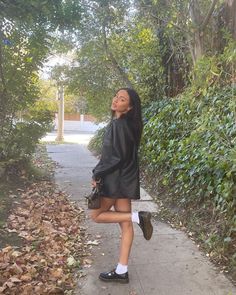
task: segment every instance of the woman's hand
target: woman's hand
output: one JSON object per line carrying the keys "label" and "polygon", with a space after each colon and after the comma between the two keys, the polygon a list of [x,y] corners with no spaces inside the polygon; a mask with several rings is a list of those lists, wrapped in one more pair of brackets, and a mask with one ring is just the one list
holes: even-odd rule
{"label": "woman's hand", "polygon": [[96,182],[93,178],[91,182],[92,187],[96,187]]}

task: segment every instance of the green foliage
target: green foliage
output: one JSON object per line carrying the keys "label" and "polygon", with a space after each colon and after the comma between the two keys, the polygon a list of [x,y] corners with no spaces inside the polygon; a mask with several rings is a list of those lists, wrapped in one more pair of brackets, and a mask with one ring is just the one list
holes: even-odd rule
{"label": "green foliage", "polygon": [[151,26],[146,22],[144,22],[140,19],[133,19],[131,24],[127,25],[127,30],[122,33],[112,34],[110,38],[110,42],[113,52],[123,69],[128,69],[128,76],[131,82],[142,98],[142,102],[149,102],[149,101],[157,98],[157,93],[160,98],[164,95],[164,91],[165,85],[163,77],[162,55],[160,51],[160,46],[159,41],[156,37],[155,33]]}
{"label": "green foliage", "polygon": [[[236,190],[236,163],[235,159],[236,153],[236,105],[235,98],[236,90],[230,87],[226,87],[222,89],[209,89],[206,95],[193,99],[185,94],[185,95],[177,99],[168,99],[159,103],[154,103],[147,109],[145,114],[147,121],[145,125],[141,150],[142,165],[150,177],[152,175],[154,180],[158,174],[160,183],[164,186],[168,186],[171,192],[171,200],[175,205],[186,209],[194,208],[197,210],[206,206],[214,208],[209,218],[215,218],[217,215],[222,221],[218,235],[223,244],[227,242],[227,249],[235,243],[235,231],[236,223],[235,214],[236,202],[235,198]],[[215,245],[212,240],[207,246],[211,245],[211,249]]]}
{"label": "green foliage", "polygon": [[50,125],[52,118],[50,111],[39,111],[31,110],[21,120],[17,121],[10,126],[5,124],[0,142],[0,162],[7,162],[25,159],[30,157],[35,150],[40,138],[46,134],[46,132],[50,130]]}
{"label": "green foliage", "polygon": [[164,89],[163,68],[161,64],[161,56],[159,44],[155,31],[146,20],[136,17],[135,14],[130,12],[131,7],[129,1],[123,1],[107,2],[96,1],[91,13],[86,17],[86,22],[79,37],[81,46],[77,49],[76,63],[78,66],[74,68],[68,73],[69,79],[69,90],[73,93],[85,97],[88,103],[88,111],[100,120],[106,119],[109,115],[109,108],[111,99],[117,89],[132,84],[139,93],[143,101],[149,101],[163,95]]}
{"label": "green foliage", "polygon": [[[110,42],[112,38],[112,35],[119,31],[122,31],[124,27],[125,18],[128,14],[129,8],[129,1],[124,0],[120,1],[103,1],[97,0],[87,5],[85,3],[85,12],[84,17],[82,20],[82,26],[81,30],[77,36],[80,45],[77,49],[76,56],[76,63],[77,67],[73,68],[69,74],[70,80],[69,90],[74,94],[87,100],[88,108],[88,112],[93,115],[99,120],[107,119],[109,115],[110,103],[115,91],[122,86],[124,86],[122,78],[116,67],[111,61],[108,51],[113,53],[114,48]],[[126,71],[119,64],[121,60],[116,60],[122,71]],[[118,57],[114,56],[115,60]]]}
{"label": "green foliage", "polygon": [[[205,17],[212,4],[210,0],[198,2],[199,8],[192,4],[190,8],[189,1],[171,1],[133,1],[100,1],[96,0],[89,5],[85,4],[81,30],[73,38],[78,41],[75,60],[76,67],[68,74],[70,82],[69,90],[73,93],[85,98],[88,103],[89,112],[100,120],[107,118],[110,100],[115,90],[123,86],[132,85],[139,93],[144,103],[162,99],[163,96],[172,97],[180,93],[192,82],[195,86],[195,95],[203,88],[207,88],[210,83],[214,83],[223,78],[227,66],[223,59],[219,64],[218,54],[227,49],[229,39],[226,26],[223,28],[219,26],[220,13],[225,9],[219,2],[215,7],[215,14],[210,17],[203,31],[199,41],[201,43],[202,51],[197,46],[197,33],[200,25],[199,21]],[[225,74],[225,81],[230,79],[228,70]],[[197,66],[192,69],[198,59]],[[195,54],[198,49],[199,54]]]}
{"label": "green foliage", "polygon": [[45,111],[45,105],[48,109],[52,110],[54,106],[38,99],[40,97],[38,73],[44,62],[50,52],[54,38],[53,35],[59,37],[60,35],[59,30],[70,30],[80,22],[81,10],[80,2],[72,0],[62,1],[40,1],[36,0],[28,1],[18,0],[16,1],[1,1],[0,4],[0,135],[0,161],[4,162],[27,158],[32,154],[38,141],[50,127],[51,117],[51,112]]}
{"label": "green foliage", "polygon": [[[128,30],[118,34],[112,34],[109,38],[109,43],[114,56],[123,70],[129,69],[127,73],[129,79],[139,93],[143,101],[149,101],[158,95],[162,96],[164,92],[163,76],[163,70],[160,64],[160,55],[158,42],[153,34],[152,30],[142,23],[130,25]],[[124,83],[111,63],[102,45],[103,40],[97,37],[96,41],[90,39],[78,52],[78,57],[77,61],[80,65],[79,69],[73,69],[69,75],[71,77],[70,80],[69,90],[73,93],[86,97],[88,102],[89,112],[93,114],[96,118],[101,119],[107,118],[111,99],[117,89],[125,85]],[[142,63],[138,62],[142,59]]]}
{"label": "green foliage", "polygon": [[209,87],[214,88],[212,87],[217,87],[226,85],[233,82],[235,78],[236,50],[235,52],[236,45],[236,41],[228,37],[228,42],[224,49],[222,53],[217,55],[207,56],[202,57],[196,64],[192,72],[191,91],[193,95],[206,94]]}
{"label": "green foliage", "polygon": [[[39,80],[38,86],[40,90],[40,98],[35,102],[34,107],[37,110],[47,110],[53,113],[57,113],[58,111],[58,105],[59,101],[58,100],[56,82],[52,80],[46,80],[40,79],[42,80]],[[64,87],[64,109],[65,113],[75,113],[79,110],[78,109],[81,104],[81,98],[77,95],[71,95],[68,91],[66,87]]]}
{"label": "green foliage", "polygon": [[38,86],[40,90],[40,97],[35,103],[35,104],[34,108],[37,110],[48,110],[55,113],[56,112],[58,111],[57,91],[57,90],[56,86],[51,82],[52,81],[40,79],[38,85]]}
{"label": "green foliage", "polygon": [[81,14],[82,10],[81,5],[79,1],[69,0],[64,1],[60,0],[53,1],[43,0],[45,1],[35,0],[20,0],[14,1],[2,0],[0,4],[0,15],[1,17],[11,21],[18,22],[18,24],[23,24],[26,26],[24,27],[31,26],[31,28],[34,24],[39,27],[43,27],[45,29],[49,31],[53,31],[57,28],[62,29],[71,29],[75,26],[78,25],[81,19]]}
{"label": "green foliage", "polygon": [[96,154],[97,155],[101,155],[102,146],[104,135],[106,128],[107,127],[104,127],[97,130],[94,136],[90,141],[88,146],[89,150],[90,150]]}
{"label": "green foliage", "polygon": [[88,112],[94,115],[97,119],[102,120],[106,119],[109,115],[109,107],[115,90],[114,83],[118,87],[117,81],[115,82],[115,77],[110,72],[107,63],[107,59],[105,54],[104,49],[99,46],[99,41],[90,40],[79,50],[77,59],[78,57],[79,68],[74,68],[70,70],[69,77],[69,84],[68,89],[73,95],[86,100],[88,105]]}

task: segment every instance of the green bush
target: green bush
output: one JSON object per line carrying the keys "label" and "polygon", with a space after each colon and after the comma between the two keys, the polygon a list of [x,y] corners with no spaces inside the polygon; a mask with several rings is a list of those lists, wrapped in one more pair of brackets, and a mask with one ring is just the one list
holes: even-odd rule
{"label": "green bush", "polygon": [[[235,97],[236,90],[229,86],[222,89],[209,89],[206,95],[193,99],[186,95],[179,98],[156,102],[144,111],[146,120],[141,147],[141,162],[143,169],[154,182],[158,178],[159,185],[166,186],[171,194],[171,202],[176,206],[184,208],[190,212],[193,209],[206,208],[205,213],[211,215],[206,218],[214,221],[218,216],[221,222],[219,231],[215,232],[224,246],[224,251],[236,243],[236,217],[235,213],[236,205],[236,105]],[[213,243],[206,242],[210,248],[215,247]]]}
{"label": "green bush", "polygon": [[[220,92],[213,93],[194,101],[187,98],[168,100],[156,107],[156,115],[152,116],[147,122],[144,128],[143,141],[141,152],[142,164],[155,174],[158,171],[162,171],[162,183],[166,185],[174,182],[176,192],[181,193],[183,203],[190,201],[193,198],[206,196],[214,194],[216,204],[220,209],[225,210],[226,203],[222,201],[222,194],[225,194],[225,189],[223,183],[227,183],[227,188],[231,187],[231,192],[227,191],[227,202],[230,200],[228,194],[232,194],[234,190],[234,178],[236,170],[235,162],[232,157],[235,153],[236,124],[235,119],[235,104],[231,88],[229,86]],[[192,193],[194,188],[194,196],[185,199],[185,195]],[[223,184],[222,191],[218,186]],[[153,114],[154,107],[150,108]]]}
{"label": "green bush", "polygon": [[23,119],[14,123],[11,121],[2,128],[2,135],[0,139],[0,162],[9,163],[13,161],[23,160],[29,158],[33,153],[39,141],[51,128],[52,117],[50,111],[39,111],[31,110]]}
{"label": "green bush", "polygon": [[90,141],[88,146],[89,150],[90,150],[96,154],[96,155],[100,155],[101,154],[103,139],[106,128],[106,126],[97,130],[94,136]]}

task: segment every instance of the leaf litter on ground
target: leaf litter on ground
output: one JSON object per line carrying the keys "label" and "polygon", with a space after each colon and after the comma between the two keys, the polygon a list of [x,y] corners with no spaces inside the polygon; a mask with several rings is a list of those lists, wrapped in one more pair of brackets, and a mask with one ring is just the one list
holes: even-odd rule
{"label": "leaf litter on ground", "polygon": [[24,191],[21,191],[21,202],[17,202],[8,219],[6,229],[10,232],[17,232],[24,242],[22,247],[7,246],[0,251],[0,294],[14,295],[17,294],[25,295],[38,294],[68,294],[75,287],[78,276],[84,276],[82,271],[75,271],[75,269],[79,269],[84,265],[88,266],[91,261],[88,259],[89,243],[86,242],[86,235],[85,228],[81,225],[84,215],[83,209],[71,202],[65,192],[58,190],[52,182],[46,181],[42,181],[33,184]]}

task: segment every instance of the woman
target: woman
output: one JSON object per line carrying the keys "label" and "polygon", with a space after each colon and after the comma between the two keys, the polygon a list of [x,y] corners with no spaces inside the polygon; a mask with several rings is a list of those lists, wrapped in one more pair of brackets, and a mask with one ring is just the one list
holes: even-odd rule
{"label": "woman", "polygon": [[[142,123],[140,98],[135,90],[128,88],[122,88],[116,94],[112,101],[111,108],[113,116],[112,120],[108,126],[104,137],[101,160],[93,170],[93,176],[92,185],[95,186],[97,181],[102,180],[102,189],[101,208],[97,209],[91,210],[91,217],[95,222],[102,223],[119,223],[122,232],[119,261],[116,268],[114,270],[106,272],[100,274],[99,278],[104,281],[127,283],[129,282],[128,271],[128,261],[133,239],[133,222],[138,223],[143,232],[144,238],[148,240],[152,237],[153,228],[151,222],[151,213],[143,211],[131,213],[131,200],[140,198],[139,176],[138,153],[138,147],[140,142],[143,125]],[[114,206],[115,211],[109,210]]]}

